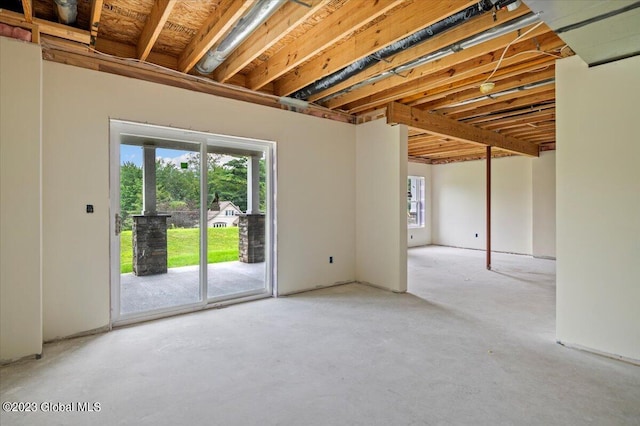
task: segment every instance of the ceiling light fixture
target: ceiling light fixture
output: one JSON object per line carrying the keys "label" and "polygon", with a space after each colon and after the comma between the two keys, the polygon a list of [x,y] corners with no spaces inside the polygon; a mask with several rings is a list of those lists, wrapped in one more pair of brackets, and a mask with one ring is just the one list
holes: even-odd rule
{"label": "ceiling light fixture", "polygon": [[494,75],[500,66],[510,46],[527,35],[528,34],[536,29],[545,23],[541,21],[525,32],[521,34],[513,40],[504,48],[503,52],[491,74],[486,78],[484,82],[480,84],[480,92],[484,94],[488,93],[495,87],[495,83],[489,81]]}
{"label": "ceiling light fixture", "polygon": [[486,81],[480,85],[480,92],[484,94],[486,94],[490,92],[494,89],[495,85],[495,83],[494,82]]}

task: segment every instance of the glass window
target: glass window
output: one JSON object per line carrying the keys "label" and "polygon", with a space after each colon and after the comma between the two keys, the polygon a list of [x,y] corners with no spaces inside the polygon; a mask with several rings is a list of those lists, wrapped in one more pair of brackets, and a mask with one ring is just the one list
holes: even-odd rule
{"label": "glass window", "polygon": [[424,194],[425,178],[417,176],[409,176],[408,179],[407,201],[408,215],[408,227],[424,227]]}

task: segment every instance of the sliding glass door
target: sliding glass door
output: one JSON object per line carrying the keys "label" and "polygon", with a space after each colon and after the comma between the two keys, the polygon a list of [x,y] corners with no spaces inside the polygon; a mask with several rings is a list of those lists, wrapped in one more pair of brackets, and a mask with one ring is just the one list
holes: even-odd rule
{"label": "sliding glass door", "polygon": [[111,124],[112,179],[111,184],[113,221],[111,245],[112,323],[125,323],[204,308],[210,305],[271,295],[273,287],[273,216],[271,207],[273,194],[273,143],[229,137],[114,120]]}

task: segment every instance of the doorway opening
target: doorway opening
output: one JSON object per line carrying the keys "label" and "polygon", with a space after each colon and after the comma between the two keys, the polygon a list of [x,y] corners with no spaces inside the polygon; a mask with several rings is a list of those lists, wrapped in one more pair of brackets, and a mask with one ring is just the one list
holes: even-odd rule
{"label": "doorway opening", "polygon": [[274,292],[274,219],[273,206],[275,166],[275,143],[122,121],[111,120],[111,208],[113,220],[111,232],[111,320],[114,325],[139,321],[201,309],[211,306],[271,296]]}

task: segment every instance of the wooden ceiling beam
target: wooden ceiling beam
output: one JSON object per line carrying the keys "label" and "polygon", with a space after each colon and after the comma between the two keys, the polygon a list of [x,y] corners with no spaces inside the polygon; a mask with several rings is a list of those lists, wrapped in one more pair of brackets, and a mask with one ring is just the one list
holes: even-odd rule
{"label": "wooden ceiling beam", "polygon": [[418,1],[398,10],[361,32],[354,35],[341,44],[332,47],[313,59],[297,68],[295,72],[276,82],[276,90],[279,95],[288,95],[326,76],[347,66],[360,59],[373,53],[434,23],[462,10],[470,5],[469,0],[449,0],[445,2],[430,2],[428,9],[422,1]]}
{"label": "wooden ceiling beam", "polygon": [[[403,80],[396,77],[391,77],[370,86],[367,92],[362,92],[358,89],[330,101],[325,106],[332,108],[341,107],[352,112],[359,112],[402,99],[404,104],[407,97],[418,96],[425,93],[429,94],[429,90],[449,84],[453,85],[462,80],[468,79],[479,82],[484,80],[482,73],[491,73],[495,67],[503,49],[498,49],[489,53],[472,58],[464,57],[455,58],[456,55],[461,55],[464,51],[416,68],[420,76],[407,74]],[[501,66],[495,74],[495,78],[509,74],[516,75],[526,70],[531,71],[553,63],[553,58],[546,55],[540,58],[532,58],[525,55],[511,55],[503,60]],[[559,38],[552,33],[548,33],[543,37],[539,37],[538,40],[545,40],[545,47],[552,49],[563,43]],[[514,45],[508,49],[514,54],[529,51],[536,46],[528,40]],[[343,103],[349,101],[348,105]]]}
{"label": "wooden ceiling beam", "polygon": [[351,1],[324,19],[322,23],[315,26],[288,45],[281,49],[268,59],[254,69],[247,77],[248,87],[253,90],[257,90],[288,72],[310,58],[326,49],[338,41],[344,38],[371,20],[376,18],[401,4],[402,0],[381,0],[363,7],[363,3],[356,1]]}
{"label": "wooden ceiling beam", "polygon": [[[137,50],[136,46],[118,42],[101,37],[97,39],[95,49],[100,52],[123,58],[130,58],[137,59]],[[167,54],[155,52],[150,52],[146,59],[147,62],[162,66],[173,70],[177,70],[178,64],[178,59],[175,57]]]}
{"label": "wooden ceiling beam", "polygon": [[467,124],[456,121],[436,114],[432,114],[398,103],[390,103],[387,107],[387,123],[397,123],[424,129],[433,134],[438,134],[446,137],[448,136],[472,143],[500,148],[515,153],[536,157],[539,155],[537,146],[533,144],[513,138],[500,135],[494,132],[489,131]]}
{"label": "wooden ceiling beam", "polygon": [[476,155],[481,153],[484,149],[476,147],[466,148],[461,148],[432,153],[413,152],[409,151],[409,154],[418,156],[422,156],[427,157],[433,160],[441,158],[445,158],[454,156],[471,155]]}
{"label": "wooden ceiling beam", "polygon": [[247,10],[255,4],[255,0],[240,1],[230,0],[226,0],[228,7],[221,17],[216,13],[212,13],[208,18],[195,36],[191,40],[178,59],[178,70],[185,73],[191,70],[195,65],[205,54],[208,50],[212,47],[234,26]]}
{"label": "wooden ceiling beam", "polygon": [[482,123],[493,122],[491,121],[512,117],[517,117],[527,113],[540,112],[551,110],[555,111],[555,102],[546,102],[546,103],[533,106],[534,105],[526,105],[522,108],[513,110],[484,115],[477,117],[472,117],[460,120],[466,123],[479,125],[479,127],[483,127]]}
{"label": "wooden ceiling beam", "polygon": [[[519,125],[532,122],[551,120],[555,120],[555,109],[548,110],[530,112],[516,116],[507,117],[490,121],[485,121],[480,127],[490,130],[507,127],[511,125]],[[474,120],[464,121],[469,124],[474,124]]]}
{"label": "wooden ceiling beam", "polygon": [[[444,85],[436,87],[428,91],[428,94],[423,94],[419,99],[415,96],[402,98],[398,101],[407,105],[415,106],[446,99],[447,97],[451,102],[464,100],[465,92],[469,93],[469,99],[474,97],[471,95],[481,96],[478,91],[480,84],[487,78],[483,73],[476,76],[470,76],[463,79],[457,79]],[[496,73],[492,79],[495,83],[500,83],[500,88],[502,88],[503,81],[519,80],[523,82],[529,80],[525,77],[535,74],[541,74],[550,70],[554,74],[549,74],[552,78],[555,73],[555,67],[552,63],[548,68],[535,73],[526,71],[518,70],[511,73]],[[532,77],[533,81],[539,81],[536,77]],[[510,68],[506,66],[503,71]]]}
{"label": "wooden ceiling beam", "polygon": [[[517,35],[513,32],[496,38],[461,51],[411,69],[401,75],[393,75],[378,82],[364,86],[328,101],[324,105],[330,108],[335,108],[355,102],[379,92],[395,88],[434,74],[440,72],[447,72],[451,76],[461,73],[470,73],[477,74],[476,69],[478,65],[485,65],[493,63],[493,68],[506,45],[514,40]],[[515,54],[536,48],[536,43],[530,42],[532,38],[546,34],[546,38],[557,37],[545,26],[540,26],[534,30],[517,43],[510,47],[503,61],[505,66],[513,63],[515,58],[510,58]],[[471,65],[470,61],[476,60],[476,66]],[[453,72],[450,68],[457,68],[458,72]]]}
{"label": "wooden ceiling beam", "polygon": [[530,96],[534,94],[545,92],[551,90],[555,90],[555,84],[550,84],[533,88],[524,91],[520,91],[511,93],[495,98],[488,98],[472,103],[456,106],[447,106],[433,110],[429,108],[419,108],[422,110],[429,110],[446,116],[463,113],[467,111],[474,111],[486,106],[488,107],[500,102],[505,102],[510,100],[522,98],[524,96]]}
{"label": "wooden ceiling beam", "polygon": [[477,151],[479,147],[468,144],[460,143],[456,144],[452,144],[436,147],[427,148],[419,147],[415,147],[409,146],[408,151],[414,155],[426,156],[447,154],[453,152],[457,152],[465,149],[470,150]]}
{"label": "wooden ceiling beam", "polygon": [[104,2],[104,0],[93,0],[92,7],[89,19],[90,45],[91,47],[95,47],[99,29],[100,20]]}
{"label": "wooden ceiling beam", "polygon": [[40,33],[50,35],[64,39],[88,45],[90,40],[90,32],[75,28],[62,24],[52,22],[42,19],[36,18],[32,18],[32,22],[28,22],[23,14],[17,13],[0,8],[0,21],[9,25],[25,28],[32,30],[36,26]]}
{"label": "wooden ceiling beam", "polygon": [[[454,162],[470,161],[477,160],[486,159],[486,152],[478,152],[478,154],[472,155],[463,155],[446,157],[444,158],[432,159],[432,164],[438,165],[439,164],[446,164]],[[492,153],[492,158],[498,158],[511,156],[514,154],[506,153]]]}
{"label": "wooden ceiling beam", "polygon": [[555,90],[549,90],[534,94],[522,96],[508,100],[495,102],[495,103],[459,113],[446,114],[446,116],[455,120],[474,117],[485,114],[489,114],[502,111],[502,110],[515,109],[522,107],[526,107],[551,100],[555,100]]}
{"label": "wooden ceiling beam", "polygon": [[[416,99],[423,94],[429,94],[432,89],[436,90],[443,85],[449,86],[458,84],[461,80],[467,81],[470,80],[477,82],[482,81],[486,78],[481,75],[477,75],[472,72],[465,72],[456,75],[455,72],[457,67],[451,70],[454,75],[451,77],[447,71],[443,71],[430,76],[420,78],[419,80],[376,94],[367,97],[367,98],[346,106],[353,113],[358,113],[384,105],[390,101],[396,101],[413,106],[419,106],[419,102],[415,105],[410,102],[406,102],[405,99]],[[548,56],[544,56],[530,61],[524,60],[497,71],[493,78],[508,75],[517,75],[528,71],[532,72],[540,68],[546,67],[553,63],[554,59]],[[478,70],[484,69],[485,72],[491,72],[490,67],[479,65]],[[472,62],[476,62],[475,58]]]}
{"label": "wooden ceiling beam", "polygon": [[26,22],[31,23],[33,22],[33,7],[32,0],[22,0],[23,14]]}
{"label": "wooden ceiling beam", "polygon": [[[447,108],[451,105],[485,96],[491,96],[496,93],[551,79],[555,77],[555,68],[550,69],[537,73],[529,73],[519,74],[513,77],[502,79],[501,77],[492,80],[497,84],[492,93],[484,95],[479,91],[478,82],[468,83],[451,91],[448,91],[447,95],[433,101],[422,103],[420,109],[432,111],[442,108]],[[525,90],[518,93],[527,93]],[[478,105],[475,103],[468,105]]]}
{"label": "wooden ceiling beam", "polygon": [[307,6],[294,2],[288,2],[280,8],[261,26],[234,51],[229,56],[213,73],[213,79],[224,83],[243,69],[250,63],[281,40],[293,30],[328,4],[328,0],[306,0]]}
{"label": "wooden ceiling beam", "polygon": [[[219,83],[190,75],[180,74],[170,70],[159,69],[148,63],[136,61],[128,61],[122,58],[100,55],[85,48],[83,52],[72,49],[66,50],[67,46],[54,43],[50,45],[47,40],[43,40],[42,49],[44,60],[52,61],[141,80],[221,97],[228,98],[279,109],[284,109],[275,96],[249,91],[245,89]],[[304,114],[351,124],[355,123],[355,117],[343,113],[329,111],[311,106],[300,113]],[[130,47],[135,50],[134,46]]]}
{"label": "wooden ceiling beam", "polygon": [[150,52],[165,24],[171,12],[176,4],[176,0],[156,0],[154,3],[141,34],[136,47],[137,58],[142,61],[146,60]]}
{"label": "wooden ceiling beam", "polygon": [[426,55],[439,50],[508,21],[529,13],[529,9],[525,7],[521,7],[512,12],[507,13],[501,10],[497,12],[498,22],[494,21],[494,17],[489,13],[476,17],[461,25],[453,28],[423,42],[411,48],[400,52],[386,61],[381,61],[356,75],[320,93],[310,97],[309,101],[313,102],[317,100],[359,83],[367,79]]}
{"label": "wooden ceiling beam", "polygon": [[[433,76],[433,81],[429,84],[428,79],[420,78],[421,90],[407,93],[399,99],[400,102],[411,106],[419,106],[433,100],[431,94],[438,95],[441,93],[448,92],[452,89],[465,87],[470,88],[474,87],[479,89],[479,85],[485,80],[495,65],[484,64],[480,64],[475,68],[478,74],[470,73],[461,73],[448,78],[442,72]],[[515,61],[508,65],[499,68],[491,79],[496,81],[521,75],[542,72],[550,68],[554,68],[554,63],[555,59],[546,55],[533,59],[522,56],[521,60]]]}

